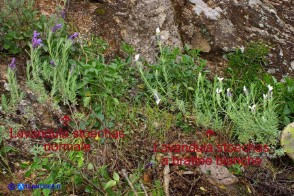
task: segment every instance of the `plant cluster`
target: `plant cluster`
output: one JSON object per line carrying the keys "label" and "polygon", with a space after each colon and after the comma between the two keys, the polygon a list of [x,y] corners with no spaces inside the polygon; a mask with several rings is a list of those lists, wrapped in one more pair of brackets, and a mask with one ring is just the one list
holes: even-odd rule
{"label": "plant cluster", "polygon": [[15,55],[21,53],[27,45],[27,41],[31,38],[31,34],[33,31],[35,29],[39,31],[43,30],[45,24],[47,19],[44,15],[39,16],[39,12],[33,9],[34,0],[4,0],[3,5],[0,9],[0,53],[2,48],[3,52],[7,54],[11,54]]}
{"label": "plant cluster", "polygon": [[[125,42],[122,47],[128,56],[124,58],[117,57],[106,62],[103,54],[107,48],[107,43],[97,37],[93,36],[89,39],[82,38],[78,32],[69,33],[68,27],[62,17],[53,17],[38,28],[32,25],[26,32],[9,26],[15,20],[22,20],[21,16],[12,14],[4,25],[0,26],[0,31],[6,32],[4,38],[0,41],[6,43],[5,50],[15,54],[21,52],[14,48],[18,48],[19,44],[17,40],[7,38],[10,31],[16,31],[17,36],[25,34],[24,42],[29,38],[29,60],[26,68],[27,86],[37,96],[40,103],[52,103],[56,106],[62,104],[70,109],[73,121],[69,124],[72,129],[93,129],[115,128],[129,120],[133,126],[138,127],[145,123],[149,133],[164,140],[165,132],[177,124],[183,130],[191,129],[182,121],[189,116],[193,116],[194,123],[201,128],[217,130],[223,134],[228,134],[231,140],[241,143],[261,143],[276,148],[279,135],[279,125],[293,121],[294,105],[294,83],[292,78],[286,78],[284,83],[278,82],[272,77],[263,72],[262,65],[266,62],[266,58],[269,48],[260,42],[251,44],[246,48],[237,51],[228,55],[229,63],[228,76],[224,78],[215,76],[212,81],[208,77],[208,72],[204,69],[206,62],[199,57],[199,51],[185,47],[184,52],[177,48],[171,49],[163,46],[160,37],[161,31],[157,29],[156,34],[159,51],[156,64],[151,65],[146,63],[140,55],[135,55],[135,50]],[[54,152],[44,158],[44,152],[40,146],[36,146],[30,151],[34,156],[33,164],[24,163],[20,165],[27,170],[25,176],[29,177],[34,171],[40,174],[41,183],[60,183],[64,185],[71,184],[82,187],[88,194],[107,194],[111,195],[134,194],[135,190],[139,193],[143,193],[144,188],[139,180],[142,175],[144,167],[140,165],[130,176],[123,170],[123,176],[127,181],[122,181],[119,172],[109,172],[108,165],[100,165],[87,157],[84,152]],[[2,95],[1,105],[4,112],[14,111],[23,98],[23,94],[15,76],[16,60],[13,58],[7,69],[7,77],[10,96]],[[5,5],[11,7],[16,6],[20,9],[27,9],[30,4],[14,0],[9,3],[5,1]],[[10,169],[7,165],[7,153],[13,149],[5,148],[0,150],[0,157],[3,161],[5,168]],[[155,181],[153,195],[164,195],[160,181]],[[83,139],[69,137],[62,142],[76,144],[81,143]],[[35,190],[34,195],[49,195],[51,190]],[[243,173],[239,165],[235,165],[230,169],[237,174]],[[93,145],[105,145],[106,141],[98,137]],[[0,145],[4,145],[1,137],[0,139]],[[61,142],[58,139],[50,142]],[[34,22],[32,18],[25,19]],[[129,184],[134,185],[128,189]],[[120,147],[124,144],[118,143]]]}
{"label": "plant cluster", "polygon": [[263,67],[267,62],[267,56],[271,48],[262,42],[250,42],[247,47],[238,49],[234,52],[230,53],[227,57],[229,61],[228,67],[226,71],[228,75],[233,81],[237,85],[241,87],[244,86],[248,86],[252,83],[260,82],[260,78],[261,80],[265,74]]}

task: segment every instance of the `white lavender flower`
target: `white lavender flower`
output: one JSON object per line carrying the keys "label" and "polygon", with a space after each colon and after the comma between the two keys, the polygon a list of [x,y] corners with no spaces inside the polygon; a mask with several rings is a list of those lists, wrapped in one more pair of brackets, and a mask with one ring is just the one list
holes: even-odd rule
{"label": "white lavender flower", "polygon": [[241,53],[244,53],[244,46],[241,46],[240,49]]}
{"label": "white lavender flower", "polygon": [[219,94],[222,92],[222,89],[216,88],[216,93]]}
{"label": "white lavender flower", "polygon": [[158,28],[160,27],[156,28],[156,34],[160,34],[160,28]]}
{"label": "white lavender flower", "polygon": [[230,88],[228,88],[227,91],[227,95],[228,97],[232,97],[232,93],[230,92]]}
{"label": "white lavender flower", "polygon": [[140,54],[136,54],[135,57],[135,62],[139,60]]}
{"label": "white lavender flower", "polygon": [[8,83],[4,83],[4,89],[8,91],[10,91],[10,87]]}
{"label": "white lavender flower", "polygon": [[154,90],[154,96],[156,104],[158,105],[160,102],[161,101],[159,93],[158,94],[157,90]]}
{"label": "white lavender flower", "polygon": [[263,98],[266,99],[267,99],[268,95],[267,94],[263,94]]}
{"label": "white lavender flower", "polygon": [[217,77],[217,79],[220,81],[218,82],[222,82],[224,78]]}
{"label": "white lavender flower", "polygon": [[243,88],[243,90],[246,96],[248,96],[248,94],[249,94],[247,89],[245,85]]}
{"label": "white lavender flower", "polygon": [[270,85],[268,85],[268,93],[271,93],[273,89],[274,88]]}
{"label": "white lavender flower", "polygon": [[250,108],[252,113],[255,113],[256,109],[256,105],[254,104],[253,106],[249,106],[249,108]]}

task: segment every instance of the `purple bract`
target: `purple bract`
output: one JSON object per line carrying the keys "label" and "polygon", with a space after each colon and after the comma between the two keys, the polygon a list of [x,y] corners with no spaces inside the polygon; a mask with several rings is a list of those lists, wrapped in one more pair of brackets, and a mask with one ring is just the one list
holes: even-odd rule
{"label": "purple bract", "polygon": [[62,27],[62,24],[58,24],[54,26],[51,31],[54,33],[56,31]]}
{"label": "purple bract", "polygon": [[75,33],[69,36],[68,39],[74,40],[79,34],[80,33],[75,32]]}
{"label": "purple bract", "polygon": [[66,15],[66,14],[65,10],[62,10],[61,13],[61,17],[64,19]]}
{"label": "purple bract", "polygon": [[10,64],[9,63],[9,68],[13,70],[14,69],[16,68],[16,62],[15,64],[16,59],[14,58],[12,58],[12,60]]}
{"label": "purple bract", "polygon": [[51,59],[49,63],[54,66],[56,65],[54,61],[52,60]]}
{"label": "purple bract", "polygon": [[33,48],[37,48],[38,46],[42,45],[42,40],[37,38],[39,37],[38,36],[41,34],[36,31],[35,30],[33,36],[32,41],[32,46]]}

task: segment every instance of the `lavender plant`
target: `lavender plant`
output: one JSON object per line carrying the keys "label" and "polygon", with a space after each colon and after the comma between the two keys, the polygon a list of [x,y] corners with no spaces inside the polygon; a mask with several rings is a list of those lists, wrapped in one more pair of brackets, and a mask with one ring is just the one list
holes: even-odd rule
{"label": "lavender plant", "polygon": [[15,109],[18,103],[22,100],[23,96],[23,94],[24,93],[20,92],[20,88],[17,82],[17,79],[15,74],[16,66],[16,59],[14,58],[12,58],[12,60],[10,64],[8,66],[7,71],[8,89],[10,92],[10,98],[9,103],[4,93],[2,96],[2,109],[6,112],[13,112]]}
{"label": "lavender plant", "polygon": [[[48,32],[48,36],[46,40],[47,45],[43,47],[45,47],[48,52],[49,58],[49,62],[45,60],[41,61],[40,58],[41,53],[40,50],[40,46],[43,46],[42,41],[38,36],[41,34],[35,31],[32,40],[30,58],[31,56],[31,60],[27,68],[27,72],[28,84],[35,89],[37,89],[42,92],[44,92],[44,85],[41,79],[42,78],[47,82],[53,85],[52,86],[50,94],[52,101],[56,95],[60,95],[64,103],[65,104],[76,103],[77,79],[77,75],[75,71],[74,65],[70,63],[69,55],[71,47],[72,47],[74,38],[78,37],[78,33],[71,35],[68,39],[61,37],[55,36],[58,30],[62,29],[63,25],[61,23],[52,27]],[[30,79],[32,74],[33,81]]]}
{"label": "lavender plant", "polygon": [[[273,97],[272,90],[273,90],[271,86],[268,86],[268,93],[263,95],[263,98],[258,100],[255,85],[252,84],[249,92],[245,90],[246,95],[239,95],[237,100],[230,100],[225,102],[226,106],[227,104],[226,114],[233,123],[234,125],[234,134],[240,142],[244,143],[248,143],[250,142],[266,144],[274,146],[277,144],[277,140],[279,135],[278,124],[278,116],[276,112],[277,104]],[[244,89],[247,89],[246,86]]]}
{"label": "lavender plant", "polygon": [[208,128],[212,128],[215,130],[219,130],[223,128],[223,121],[221,117],[220,118],[220,113],[222,112],[220,108],[221,102],[221,97],[223,97],[223,91],[222,82],[223,78],[218,78],[218,80],[215,76],[213,86],[200,72],[197,79],[197,85],[195,91],[194,109],[194,113],[196,117],[196,123],[198,126],[202,126]]}
{"label": "lavender plant", "polygon": [[171,111],[179,110],[183,113],[189,113],[189,109],[192,107],[191,103],[194,96],[193,91],[194,91],[197,80],[195,76],[201,71],[205,65],[205,62],[201,60],[196,52],[186,47],[186,53],[188,54],[184,54],[177,48],[171,49],[164,47],[161,38],[161,33],[159,27],[156,30],[156,36],[157,42],[159,49],[159,55],[156,64],[152,65],[147,65],[144,67],[142,62],[137,60],[136,62],[141,78],[150,94],[154,96],[156,104],[160,102],[164,105],[169,106]]}
{"label": "lavender plant", "polygon": [[[44,66],[41,65],[40,54],[41,56],[41,47],[44,46],[43,42],[41,38],[39,38],[40,34],[39,32],[35,31],[34,31],[30,45],[29,43],[30,51],[30,60],[27,64],[26,70],[27,78],[27,86],[37,95],[38,99],[38,101],[42,103],[46,102],[49,98],[45,89],[43,80],[41,78],[41,72],[43,72]],[[48,74],[47,74],[45,79],[47,78]]]}

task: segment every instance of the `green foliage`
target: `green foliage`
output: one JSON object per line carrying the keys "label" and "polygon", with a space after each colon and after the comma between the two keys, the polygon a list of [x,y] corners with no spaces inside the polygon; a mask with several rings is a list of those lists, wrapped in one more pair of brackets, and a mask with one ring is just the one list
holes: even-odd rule
{"label": "green foliage", "polygon": [[230,168],[229,166],[229,171],[233,174],[238,175],[242,175],[243,171],[242,170],[242,165],[236,164],[232,165]]}
{"label": "green foliage", "polygon": [[95,59],[96,58],[98,54],[103,54],[106,50],[108,47],[108,43],[106,42],[102,39],[91,34],[89,39],[85,39],[81,41],[85,43],[80,46],[82,51],[86,58],[86,62],[89,60]]}
{"label": "green foliage", "polygon": [[224,130],[224,120],[229,119],[233,127],[233,135],[236,136],[241,143],[251,143],[249,142],[267,144],[274,147],[277,143],[277,139],[279,135],[278,126],[279,124],[277,112],[278,103],[273,98],[272,87],[268,86],[269,89],[267,93],[263,95],[263,98],[259,98],[256,86],[252,84],[250,90],[250,91],[246,89],[245,97],[243,94],[235,94],[232,92],[238,92],[238,89],[225,89],[226,83],[222,81],[224,79],[215,77],[213,85],[199,73],[197,85],[195,92],[195,105],[194,110],[197,124],[207,128],[212,128],[216,130]]}
{"label": "green foliage", "polygon": [[234,132],[238,139],[242,143],[248,143],[253,142],[262,144],[266,144],[270,146],[276,146],[279,133],[278,126],[279,124],[278,117],[276,112],[277,104],[268,92],[267,97],[259,100],[256,95],[256,90],[254,85],[252,85],[249,95],[245,96],[241,94],[234,100],[230,99],[227,103],[227,108],[226,112],[229,118],[234,124]]}
{"label": "green foliage", "polygon": [[281,120],[280,119],[282,127],[294,121],[294,79],[290,77],[288,77],[284,78],[284,82],[278,82],[275,78],[274,76],[271,76],[267,74],[264,78],[264,82],[273,86],[273,93],[280,104],[280,105],[277,110]]}
{"label": "green foliage", "polygon": [[163,196],[164,194],[163,188],[160,181],[158,180],[156,180],[155,183],[155,188],[152,192],[152,196]]}
{"label": "green foliage", "polygon": [[39,12],[33,9],[33,0],[4,0],[3,5],[0,9],[0,44],[5,49],[5,53],[12,54],[17,54],[21,53],[23,49],[27,46],[27,42],[31,39],[32,32],[35,30],[41,31],[46,21],[46,17],[42,16],[38,17]]}
{"label": "green foliage", "polygon": [[155,135],[161,139],[164,139],[167,131],[175,124],[173,124],[174,120],[174,116],[172,114],[165,110],[161,110],[157,107],[151,108],[153,107],[147,106],[146,111],[144,111],[145,114],[147,118],[147,126],[151,133]]}
{"label": "green foliage", "polygon": [[7,74],[8,86],[10,94],[9,99],[3,94],[2,93],[1,100],[1,105],[4,112],[8,114],[11,113],[13,113],[16,109],[17,105],[22,99],[24,95],[23,92],[21,92],[20,88],[17,82],[16,73],[15,75],[15,70],[8,67],[7,70]]}
{"label": "green foliage", "polygon": [[230,77],[232,77],[233,81],[238,83],[236,84],[241,87],[246,86],[250,86],[250,83],[257,81],[262,78],[264,74],[263,65],[267,63],[266,56],[269,52],[269,46],[268,46],[262,42],[252,42],[243,50],[239,49],[233,53],[232,53],[228,55],[229,63],[227,70],[226,70]]}
{"label": "green foliage", "polygon": [[8,153],[12,152],[16,152],[18,151],[14,148],[8,145],[5,145],[5,140],[9,138],[9,136],[7,136],[6,131],[4,126],[0,126],[0,165],[4,170],[2,171],[8,171],[10,175],[14,178],[14,176],[11,170],[10,165],[11,167],[10,160],[7,158],[9,157]]}
{"label": "green foliage", "polygon": [[[32,1],[13,1],[5,1],[6,10],[0,15],[0,33],[4,35],[0,40],[6,50],[10,53],[20,53],[19,46],[25,47],[24,41],[30,41],[34,30],[42,31],[43,47],[33,48],[30,43],[30,60],[27,66],[27,85],[34,93],[41,103],[53,102],[55,106],[62,101],[65,106],[75,109],[71,117],[70,127],[76,130],[83,130],[111,128],[121,127],[123,123],[133,129],[139,127],[142,123],[137,115],[139,111],[151,133],[164,139],[166,131],[177,124],[183,130],[191,130],[195,124],[190,126],[185,120],[189,116],[193,116],[198,127],[211,128],[215,130],[224,130],[229,127],[232,131],[233,136],[242,143],[260,143],[276,146],[278,135],[278,114],[286,122],[292,121],[294,108],[293,101],[294,81],[287,78],[285,83],[276,82],[274,78],[268,77],[261,81],[263,74],[262,65],[266,62],[266,58],[269,48],[262,43],[252,43],[243,51],[239,50],[229,55],[229,67],[228,72],[233,78],[227,79],[215,77],[212,81],[208,79],[204,70],[206,62],[200,58],[198,50],[190,50],[187,46],[182,53],[179,48],[171,49],[163,46],[158,39],[160,53],[155,64],[150,66],[147,62],[136,59],[136,67],[132,65],[135,52],[134,48],[126,43],[121,44],[123,51],[128,55],[125,59],[117,57],[106,61],[103,55],[109,45],[100,38],[91,35],[89,39],[79,38],[75,40],[68,39],[68,28],[61,18],[52,17],[51,20],[35,19],[38,12],[32,11]],[[100,165],[91,158],[91,153],[80,152],[53,152],[46,155],[42,146],[36,146],[30,150],[34,157],[33,164],[21,163],[22,167],[27,169],[24,177],[28,177],[33,173],[38,174],[39,183],[49,184],[61,182],[64,192],[68,191],[64,188],[70,186],[81,188],[89,195],[120,195],[125,194],[134,195],[132,188],[115,172],[106,165]],[[13,70],[8,71],[8,80],[11,96],[1,95],[1,101],[2,110],[8,111],[11,104],[15,105],[22,98]],[[129,179],[135,190],[139,193],[143,193],[140,180],[144,170],[139,166],[133,173],[124,177]],[[156,180],[151,191],[152,195],[165,195],[160,181]],[[5,168],[7,160],[7,153],[12,150],[6,147],[0,150],[0,155]],[[62,143],[78,144],[92,140],[65,138]],[[275,90],[267,92],[266,97],[262,99],[262,93],[258,94],[258,89],[266,90],[266,84],[272,85]],[[234,165],[230,170],[236,174],[242,174],[241,165]],[[35,190],[34,195],[49,195],[51,190]],[[251,86],[249,93],[244,96],[242,92],[243,85]],[[63,24],[62,28],[52,33],[52,27],[57,24]],[[105,145],[107,141],[101,139],[96,139],[98,145]],[[26,21],[30,21],[26,29],[22,29]],[[60,139],[49,141],[59,143]],[[249,85],[256,81],[257,86]],[[140,76],[144,84],[139,83]],[[0,137],[0,146],[4,140]],[[157,105],[148,103],[155,101]],[[229,92],[225,87],[232,88]],[[81,106],[76,110],[77,105]]]}
{"label": "green foliage", "polygon": [[141,77],[149,92],[155,97],[155,101],[158,102],[161,100],[165,105],[169,106],[171,111],[175,111],[177,109],[186,114],[186,109],[192,105],[186,105],[193,100],[194,94],[195,85],[197,81],[195,76],[202,71],[205,65],[205,61],[199,58],[199,51],[195,50],[191,50],[186,47],[186,52],[182,54],[178,47],[171,50],[170,48],[162,47],[159,43],[161,52],[157,63],[154,65],[147,65],[148,69],[144,69],[142,62],[138,61],[137,64],[139,71]]}
{"label": "green foliage", "polygon": [[[50,84],[52,86],[50,94],[51,95],[51,99],[55,98],[55,100],[63,100],[64,104],[76,103],[77,82],[78,76],[76,68],[76,62],[72,59],[70,59],[70,55],[72,50],[73,44],[72,40],[63,37],[57,32],[52,32],[49,28],[48,30],[47,45],[44,46],[42,50],[39,46],[39,48],[33,48],[31,44],[30,45],[31,50],[30,54],[31,60],[27,67],[27,82],[32,89],[32,90],[36,90],[41,89],[35,93],[41,93],[41,97],[45,97],[44,90],[45,83]],[[45,78],[42,82],[41,78]]]}
{"label": "green foliage", "polygon": [[197,85],[195,88],[195,92],[194,111],[196,118],[196,125],[208,128],[213,128],[214,130],[218,130],[222,129],[223,125],[223,120],[221,116],[220,97],[220,93],[216,93],[220,89],[223,93],[222,81],[220,81],[224,78],[219,78],[215,77],[214,79],[214,83],[213,84],[208,80],[207,79],[205,75],[203,76],[200,72],[197,78]]}

